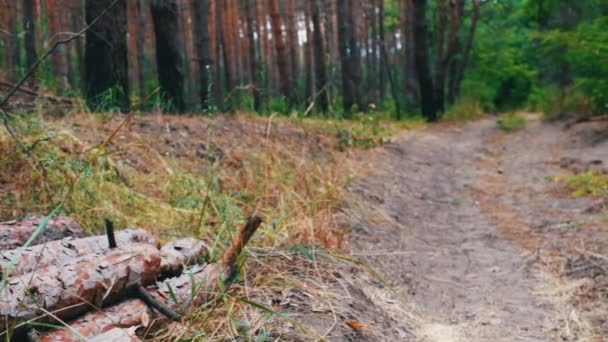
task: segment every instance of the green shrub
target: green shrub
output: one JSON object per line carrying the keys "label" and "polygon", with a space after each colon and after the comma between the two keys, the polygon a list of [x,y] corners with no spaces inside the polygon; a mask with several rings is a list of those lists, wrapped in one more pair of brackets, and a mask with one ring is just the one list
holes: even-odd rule
{"label": "green shrub", "polygon": [[483,116],[484,110],[479,100],[469,95],[464,95],[452,106],[448,110],[444,115],[444,119],[448,120],[459,121],[465,121],[477,119]]}
{"label": "green shrub", "polygon": [[527,126],[527,122],[526,118],[522,115],[517,113],[510,113],[502,116],[497,122],[501,130],[507,132],[513,132],[524,128]]}

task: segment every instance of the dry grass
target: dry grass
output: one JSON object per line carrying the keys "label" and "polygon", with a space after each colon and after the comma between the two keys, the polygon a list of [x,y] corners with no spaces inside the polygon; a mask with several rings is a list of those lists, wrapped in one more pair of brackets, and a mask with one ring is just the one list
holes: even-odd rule
{"label": "dry grass", "polygon": [[92,233],[101,231],[104,217],[114,218],[118,227],[137,226],[153,232],[162,239],[185,235],[207,239],[214,248],[214,256],[219,255],[240,223],[253,207],[261,203],[260,213],[265,222],[253,242],[254,247],[267,252],[272,257],[251,255],[242,284],[222,296],[213,306],[190,313],[186,329],[169,329],[160,339],[202,339],[225,340],[239,337],[261,341],[275,339],[322,339],[322,335],[331,334],[335,326],[321,332],[315,331],[280,313],[274,302],[257,302],[275,292],[301,291],[329,306],[328,317],[337,318],[331,303],[340,299],[332,287],[338,286],[330,265],[334,260],[325,253],[324,261],[316,257],[317,251],[343,251],[347,249],[345,231],[334,222],[334,211],[340,204],[345,186],[361,167],[348,159],[349,153],[339,133],[346,132],[371,145],[379,143],[403,126],[378,122],[368,125],[357,122],[263,118],[242,114],[212,118],[196,116],[140,115],[127,120],[122,115],[81,113],[52,119],[29,115],[15,118],[13,123],[26,146],[46,137],[54,138],[38,143],[29,156],[20,152],[5,131],[0,131],[0,219],[9,219],[31,212],[48,213],[58,205]]}

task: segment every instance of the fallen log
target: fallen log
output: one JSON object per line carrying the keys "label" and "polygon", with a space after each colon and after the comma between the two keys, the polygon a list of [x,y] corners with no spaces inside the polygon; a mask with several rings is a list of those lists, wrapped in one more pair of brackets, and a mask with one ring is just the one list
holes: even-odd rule
{"label": "fallen log", "polygon": [[[22,220],[16,220],[4,222],[0,222],[0,250],[14,249],[23,246],[36,230],[46,217],[35,215],[31,215]],[[68,237],[84,237],[85,235],[83,228],[71,218],[64,216],[58,216],[50,220],[40,235],[35,239],[32,244],[39,244]]]}
{"label": "fallen log", "polygon": [[[243,248],[253,235],[261,223],[261,219],[257,217],[251,217],[221,259],[220,263],[208,265],[198,265],[191,267],[178,277],[167,279],[148,289],[150,295],[159,302],[178,312],[183,312],[191,308],[203,306],[232,279],[235,271],[235,263]],[[80,336],[87,338],[115,328],[125,329],[134,327],[141,328],[146,332],[153,332],[162,325],[170,321],[169,318],[156,312],[140,299],[131,299],[106,308],[101,311],[89,312],[80,318],[69,323],[71,331],[77,332]],[[73,333],[64,329],[47,332],[41,336],[40,342],[77,342],[81,340]]]}
{"label": "fallen log", "polygon": [[115,328],[99,335],[93,337],[87,340],[89,342],[139,342],[142,340],[135,335],[135,331],[131,331],[124,329]]}
{"label": "fallen log", "polygon": [[49,266],[36,271],[7,279],[5,288],[0,287],[0,333],[8,328],[16,326],[25,321],[48,322],[55,323],[76,318],[87,311],[113,303],[125,295],[130,290],[139,286],[146,286],[154,283],[160,272],[160,251],[154,246],[147,244],[130,244],[103,253],[87,255],[60,266]]}
{"label": "fallen log", "polygon": [[181,274],[185,266],[195,264],[206,260],[208,252],[208,248],[203,241],[193,238],[185,238],[183,239],[175,240],[168,243],[161,248],[161,278],[167,278],[177,276]]}
{"label": "fallen log", "polygon": [[[70,237],[30,247],[21,251],[19,248],[2,252],[0,252],[0,274],[7,276],[24,274],[51,265],[61,265],[80,257],[90,254],[100,253],[109,250],[108,240],[105,235],[75,239],[77,238]],[[146,231],[141,229],[129,229],[117,232],[115,236],[118,244],[123,245],[135,243],[142,243],[152,245],[158,248],[159,242],[150,234]],[[9,274],[9,264],[14,257],[16,260]]]}

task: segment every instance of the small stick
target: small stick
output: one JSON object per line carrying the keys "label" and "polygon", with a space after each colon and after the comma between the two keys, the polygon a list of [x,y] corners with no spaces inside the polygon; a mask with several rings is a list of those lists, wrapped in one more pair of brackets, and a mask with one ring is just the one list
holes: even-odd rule
{"label": "small stick", "polygon": [[114,232],[114,224],[112,220],[107,218],[105,220],[106,232],[108,240],[109,248],[112,249],[116,248],[117,246],[116,240]]}
{"label": "small stick", "polygon": [[221,263],[223,266],[228,267],[234,265],[244,246],[246,245],[262,222],[262,219],[254,214],[249,217],[245,225],[241,230],[228,249],[223,255]]}
{"label": "small stick", "polygon": [[136,292],[139,299],[140,299],[148,305],[161,313],[170,319],[174,321],[179,321],[182,317],[182,315],[176,312],[166,305],[160,302],[153,297],[145,288],[140,285],[136,288]]}

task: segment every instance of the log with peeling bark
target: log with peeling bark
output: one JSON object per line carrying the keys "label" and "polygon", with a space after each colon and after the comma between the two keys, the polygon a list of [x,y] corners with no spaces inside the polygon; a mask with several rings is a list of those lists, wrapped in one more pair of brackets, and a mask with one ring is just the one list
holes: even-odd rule
{"label": "log with peeling bark", "polygon": [[[236,261],[243,248],[250,239],[261,223],[261,219],[257,217],[251,217],[248,221],[230,247],[224,254],[220,262],[216,264],[206,265],[197,265],[189,268],[181,276],[164,280],[152,288],[148,288],[150,294],[154,299],[176,311],[183,312],[191,308],[205,305],[234,275]],[[169,322],[169,318],[156,312],[140,299],[131,299],[106,308],[101,311],[90,312],[80,318],[69,323],[70,330],[61,329],[48,332],[41,336],[40,342],[76,342],[81,340],[71,330],[86,338],[98,335],[106,331],[116,328],[124,329],[136,327],[145,332],[152,332],[163,324]]]}
{"label": "log with peeling bark", "polygon": [[193,238],[182,238],[184,239],[175,240],[168,243],[161,248],[161,277],[164,278],[173,277],[181,274],[185,266],[195,264],[205,260],[207,258],[208,248],[203,241]]}
{"label": "log with peeling bark", "polygon": [[[35,215],[31,215],[22,220],[16,220],[5,222],[0,222],[0,250],[14,249],[23,246],[36,230],[46,217]],[[83,228],[71,218],[63,216],[58,216],[50,220],[40,235],[34,240],[32,244],[39,244],[68,237],[84,237],[85,235]]]}
{"label": "log with peeling bark", "polygon": [[6,282],[6,286],[0,289],[0,331],[17,326],[24,321],[51,322],[55,323],[76,318],[87,311],[107,305],[117,301],[133,288],[153,284],[160,273],[160,251],[154,246],[147,244],[129,244],[103,253],[87,255],[60,266],[49,266],[33,272],[10,278]]}
{"label": "log with peeling bark", "polygon": [[[62,265],[74,259],[90,254],[100,253],[109,250],[108,240],[105,235],[75,239],[77,238],[70,237],[34,246],[21,250],[19,248],[11,250],[0,252],[0,271],[2,275],[19,275],[30,272],[52,265]],[[142,229],[128,229],[117,232],[115,236],[118,244],[123,245],[135,243],[141,243],[148,244],[158,247],[160,243],[151,234]],[[12,259],[16,260],[10,272],[8,271],[9,265]]]}
{"label": "log with peeling bark", "polygon": [[127,329],[115,328],[101,334],[88,339],[87,341],[90,342],[139,342],[142,340],[135,335],[135,331],[131,331]]}

